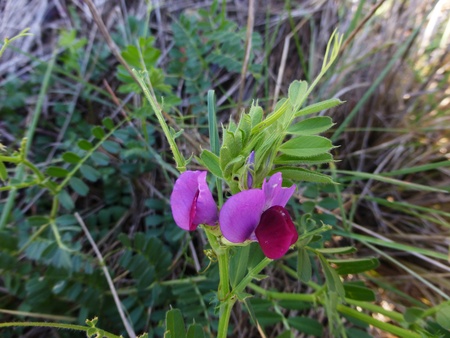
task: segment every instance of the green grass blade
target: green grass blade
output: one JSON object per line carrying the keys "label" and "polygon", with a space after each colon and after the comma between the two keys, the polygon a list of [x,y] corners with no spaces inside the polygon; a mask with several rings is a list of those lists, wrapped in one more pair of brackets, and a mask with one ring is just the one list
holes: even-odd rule
{"label": "green grass blade", "polygon": [[[48,64],[44,77],[31,123],[27,130],[25,143],[22,152],[22,158],[26,159],[36,130],[37,124],[40,118],[44,101],[48,88],[51,76],[56,59],[55,53]],[[17,194],[17,189],[12,189],[9,194],[6,202],[4,206],[0,220],[0,229],[3,229],[6,225],[7,220],[12,209],[15,198]],[[19,164],[17,168],[16,167],[15,179],[22,181],[24,173],[24,168],[23,164]]]}
{"label": "green grass blade", "polygon": [[341,174],[349,175],[350,176],[354,176],[353,178],[349,178],[345,179],[347,181],[348,179],[353,180],[357,178],[364,179],[370,179],[399,186],[409,190],[413,190],[433,192],[447,193],[449,191],[442,189],[436,188],[419,184],[408,182],[403,181],[383,176],[383,175],[367,173],[365,172],[352,171],[340,170],[336,170],[336,173]]}

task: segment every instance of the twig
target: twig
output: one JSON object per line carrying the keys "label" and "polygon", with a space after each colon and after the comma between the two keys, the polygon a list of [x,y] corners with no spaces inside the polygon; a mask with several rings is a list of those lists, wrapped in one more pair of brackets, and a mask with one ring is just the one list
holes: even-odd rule
{"label": "twig", "polygon": [[241,71],[241,76],[239,93],[237,109],[238,115],[240,110],[242,103],[245,85],[245,80],[248,69],[248,65],[250,57],[252,46],[252,38],[254,22],[255,11],[254,0],[249,0],[248,9],[247,30],[246,35],[245,50],[245,54],[243,63]]}
{"label": "twig", "polygon": [[280,64],[277,77],[276,84],[274,92],[273,103],[272,110],[274,110],[278,100],[279,93],[281,89],[282,80],[284,75],[285,68],[291,39],[303,26],[303,25],[307,23],[309,19],[309,16],[298,23],[293,31],[289,33],[286,37],[284,41],[284,45]]}
{"label": "twig", "polygon": [[364,26],[368,20],[372,17],[379,8],[385,1],[386,0],[380,0],[378,3],[373,6],[371,10],[363,19],[359,24],[348,37],[344,42],[338,54],[342,54],[342,53],[349,44],[355,37],[358,33]]}
{"label": "twig", "polygon": [[104,261],[103,257],[84,222],[79,214],[76,212],[74,215],[80,225],[85,233],[88,240],[92,246],[102,269],[104,273],[106,278],[118,311],[127,332],[130,338],[136,338],[136,334],[128,321],[123,310],[122,305],[110,275]]}
{"label": "twig", "polygon": [[96,8],[94,3],[90,0],[83,0],[89,8],[94,20],[98,27],[105,40],[111,51],[115,57],[133,78],[137,83],[139,83],[137,78],[127,63],[123,58],[121,54],[119,49],[111,37],[106,26],[105,25]]}

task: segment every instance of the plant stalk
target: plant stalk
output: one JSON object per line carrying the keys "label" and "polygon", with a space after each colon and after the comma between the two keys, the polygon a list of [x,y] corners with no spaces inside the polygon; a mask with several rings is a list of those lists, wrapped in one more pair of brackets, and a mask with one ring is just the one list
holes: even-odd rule
{"label": "plant stalk", "polygon": [[[0,323],[0,328],[7,327],[50,327],[54,328],[71,330],[87,332],[88,330],[92,329],[91,327],[69,324],[61,323],[39,322],[6,322],[4,323]],[[97,331],[102,333],[102,337],[111,338],[119,338],[121,337],[100,329]]]}

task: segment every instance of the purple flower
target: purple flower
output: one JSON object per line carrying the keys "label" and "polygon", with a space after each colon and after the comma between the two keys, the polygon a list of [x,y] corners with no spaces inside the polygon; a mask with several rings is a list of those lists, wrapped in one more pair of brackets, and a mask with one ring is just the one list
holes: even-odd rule
{"label": "purple flower", "polygon": [[199,224],[216,225],[218,218],[218,213],[216,204],[206,182],[207,171],[186,171],[180,175],[175,184],[171,196],[170,201],[173,217],[177,225],[184,230],[192,231],[196,229]]}
{"label": "purple flower", "polygon": [[220,227],[223,235],[228,241],[235,243],[241,243],[247,240],[258,240],[263,252],[268,258],[275,259],[281,258],[298,239],[298,235],[295,227],[288,212],[284,207],[295,190],[295,185],[288,188],[282,188],[282,177],[281,173],[276,173],[263,183],[262,189],[251,189],[243,191],[230,197],[222,207],[219,218]]}

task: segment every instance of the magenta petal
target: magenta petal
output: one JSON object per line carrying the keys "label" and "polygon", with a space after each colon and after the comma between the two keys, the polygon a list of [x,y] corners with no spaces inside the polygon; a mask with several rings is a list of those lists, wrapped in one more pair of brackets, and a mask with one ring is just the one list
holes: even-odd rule
{"label": "magenta petal", "polygon": [[250,238],[259,222],[264,207],[265,199],[263,191],[259,189],[252,189],[243,191],[232,196],[228,199],[221,209],[219,218],[220,228],[224,237],[229,241],[235,243],[241,243]]}
{"label": "magenta petal", "polygon": [[293,194],[295,190],[295,184],[288,188],[282,188],[282,174],[279,172],[271,176],[268,181],[264,180],[262,188],[264,192],[266,200],[265,209],[269,208],[276,205],[284,207]]}
{"label": "magenta petal", "polygon": [[216,203],[208,186],[206,180],[206,176],[207,172],[203,170],[198,177],[198,188],[199,192],[197,200],[196,209],[196,213],[194,219],[194,224],[204,224],[213,226],[217,223],[218,219],[218,212]]}
{"label": "magenta petal", "polygon": [[279,206],[273,206],[265,211],[262,215],[259,223],[255,231],[256,236],[264,254],[271,259],[278,259],[285,255],[291,245],[292,245],[298,240],[298,234],[296,229],[287,210],[283,207]]}
{"label": "magenta petal", "polygon": [[170,202],[173,216],[176,224],[181,228],[185,230],[192,231],[200,224],[206,224],[213,225],[217,220],[217,207],[206,183],[206,171],[186,171],[180,175],[175,184],[171,195]]}

